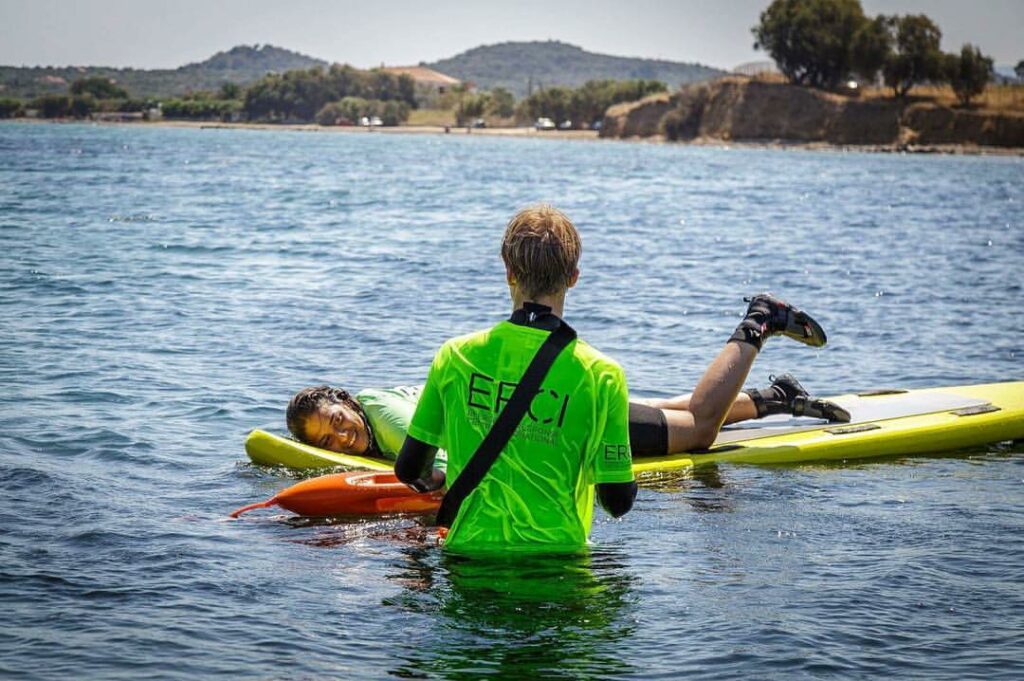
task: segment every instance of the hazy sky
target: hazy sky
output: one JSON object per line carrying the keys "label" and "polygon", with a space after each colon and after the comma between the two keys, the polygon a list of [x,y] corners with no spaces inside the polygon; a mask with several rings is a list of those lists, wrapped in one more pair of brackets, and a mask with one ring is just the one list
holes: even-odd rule
{"label": "hazy sky", "polygon": [[[766,56],[753,50],[750,29],[770,0],[538,0],[487,2],[380,0],[172,0],[164,3],[141,0],[0,0],[0,65],[94,65],[174,68],[239,44],[269,43],[330,61],[345,62],[361,67],[411,64],[448,57],[475,46],[511,40],[561,40],[600,53],[702,63],[727,69]],[[1024,55],[1024,0],[861,0],[867,14],[926,13],[944,30],[943,48],[951,52],[965,42],[976,43],[999,64],[1016,64]]]}

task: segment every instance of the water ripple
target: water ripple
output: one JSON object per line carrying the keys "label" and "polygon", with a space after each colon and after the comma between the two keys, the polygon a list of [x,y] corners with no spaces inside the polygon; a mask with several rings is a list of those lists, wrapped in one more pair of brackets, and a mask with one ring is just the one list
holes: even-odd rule
{"label": "water ripple", "polygon": [[811,309],[829,331],[830,346],[820,352],[773,340],[754,366],[752,384],[788,370],[819,394],[882,386],[918,387],[1022,378],[1018,307],[1024,267],[1024,164],[1020,159],[870,155],[466,137],[340,135],[137,127],[2,124],[0,130],[0,304],[5,320],[0,351],[0,481],[8,500],[0,510],[0,591],[9,625],[0,637],[4,678],[137,677],[691,678],[816,677],[1020,678],[1024,623],[1024,451],[1019,443],[941,456],[841,465],[764,468],[724,467],[646,477],[636,510],[620,521],[598,515],[590,558],[527,565],[463,563],[443,557],[415,518],[311,523],[269,513],[246,522],[224,522],[225,513],[247,501],[268,497],[303,475],[243,464],[242,439],[253,426],[283,430],[283,406],[298,387],[323,382],[362,387],[419,383],[441,341],[500,319],[508,303],[497,245],[506,220],[522,204],[550,200],[573,216],[584,237],[581,284],[568,295],[568,317],[589,342],[623,362],[633,391],[652,396],[687,392],[736,324],[745,294],[767,289]]}

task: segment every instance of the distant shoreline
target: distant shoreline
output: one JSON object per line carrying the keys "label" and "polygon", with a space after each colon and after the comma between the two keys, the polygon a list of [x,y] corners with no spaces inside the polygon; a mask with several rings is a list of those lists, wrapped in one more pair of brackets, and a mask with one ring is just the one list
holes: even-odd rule
{"label": "distant shoreline", "polygon": [[106,121],[63,119],[39,119],[19,118],[0,120],[1,123],[46,124],[80,124],[104,126],[190,128],[197,129],[227,129],[273,131],[288,131],[314,133],[379,134],[458,135],[508,137],[526,137],[555,139],[598,140],[598,132],[591,130],[560,130],[538,131],[531,127],[499,128],[472,128],[451,126],[446,134],[444,126],[399,126],[366,128],[361,126],[322,126],[315,123],[303,124],[253,123],[237,122],[169,120],[149,121]]}
{"label": "distant shoreline", "polygon": [[683,142],[669,142],[661,135],[646,137],[599,138],[599,132],[591,130],[560,130],[538,131],[531,127],[499,128],[469,128],[451,126],[448,134],[442,126],[402,126],[367,128],[356,126],[321,126],[317,124],[288,124],[169,120],[137,122],[18,118],[1,120],[0,123],[37,125],[48,124],[89,124],[98,126],[186,128],[220,130],[289,131],[293,132],[322,133],[409,135],[452,135],[617,142],[706,147],[792,150],[873,153],[897,153],[1024,157],[1024,148],[991,147],[972,145],[840,145],[823,142],[800,142],[781,140],[723,140],[716,138],[699,138]]}

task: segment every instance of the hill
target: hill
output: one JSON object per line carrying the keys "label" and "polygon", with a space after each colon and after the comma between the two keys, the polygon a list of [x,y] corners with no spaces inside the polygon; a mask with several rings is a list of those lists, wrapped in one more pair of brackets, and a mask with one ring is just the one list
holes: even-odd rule
{"label": "hill", "polygon": [[0,96],[29,98],[45,94],[66,92],[70,83],[77,79],[87,77],[103,77],[111,79],[128,90],[133,97],[144,97],[162,95],[180,95],[189,91],[215,90],[228,81],[245,86],[269,73],[326,65],[327,62],[271,45],[243,45],[216,54],[203,62],[193,63],[174,69],[146,69],[68,66],[62,67],[24,67],[0,66]]}
{"label": "hill", "polygon": [[529,87],[562,85],[577,87],[589,80],[608,79],[651,79],[665,82],[673,91],[682,84],[711,79],[723,75],[723,71],[702,65],[660,60],[620,57],[588,52],[577,46],[557,41],[535,41],[531,42],[508,42],[474,48],[450,58],[425,65],[448,75],[474,83],[481,89],[504,87],[520,98],[526,96]]}

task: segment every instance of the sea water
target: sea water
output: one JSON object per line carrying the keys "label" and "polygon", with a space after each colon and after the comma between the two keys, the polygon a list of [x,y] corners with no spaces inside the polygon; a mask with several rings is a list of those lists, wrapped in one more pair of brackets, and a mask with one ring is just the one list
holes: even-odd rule
{"label": "sea water", "polygon": [[0,585],[0,676],[7,678],[739,678],[808,677],[1020,678],[1024,671],[1024,447],[1005,444],[934,456],[789,467],[724,466],[646,480],[633,511],[619,521],[597,513],[591,555],[573,560],[458,561],[442,555],[415,518],[327,524],[298,521],[274,511],[226,522],[232,508],[268,497],[294,481],[287,473],[248,465],[242,442],[252,427],[283,431],[284,406],[295,389],[322,382],[352,388],[419,383],[443,339],[493,324],[510,310],[498,248],[504,224],[519,207],[551,201],[576,221],[584,241],[580,283],[568,296],[566,316],[584,338],[622,363],[637,395],[668,395],[688,391],[738,322],[745,294],[769,289],[812,312],[830,334],[824,350],[772,339],[753,367],[751,386],[788,370],[818,395],[885,386],[915,388],[1024,378],[1021,289],[1024,260],[1024,158],[893,155],[478,137],[0,124]]}

